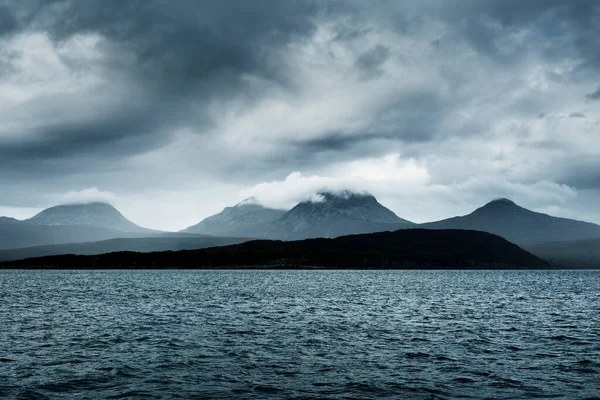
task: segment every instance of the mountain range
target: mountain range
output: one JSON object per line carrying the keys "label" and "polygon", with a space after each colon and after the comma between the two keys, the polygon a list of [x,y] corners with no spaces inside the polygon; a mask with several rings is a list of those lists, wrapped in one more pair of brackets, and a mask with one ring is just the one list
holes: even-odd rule
{"label": "mountain range", "polygon": [[301,202],[288,211],[277,210],[258,205],[255,199],[248,199],[232,207],[227,207],[220,213],[207,218],[198,224],[187,229],[182,232],[284,240],[296,240],[321,237],[331,238],[345,235],[403,229],[416,225],[401,218],[378,202],[374,196],[346,191],[336,193],[318,192],[312,199]]}
{"label": "mountain range", "polygon": [[179,232],[160,232],[141,227],[130,221],[111,205],[100,203],[65,205],[48,208],[26,221],[0,216],[0,261],[57,254],[98,254],[117,251],[139,251],[143,252],[205,248],[245,242],[251,239],[298,240],[313,238],[333,238],[348,235],[416,228],[435,230],[476,230],[498,235],[547,259],[552,257],[564,266],[569,261],[558,256],[550,243],[560,242],[561,249],[576,248],[563,254],[577,254],[580,266],[593,248],[593,240],[600,239],[600,225],[542,214],[524,208],[507,199],[494,200],[469,214],[429,223],[417,224],[401,218],[378,202],[374,196],[350,191],[334,192],[323,191],[316,194],[309,200],[302,201],[289,211],[265,207],[252,197]]}

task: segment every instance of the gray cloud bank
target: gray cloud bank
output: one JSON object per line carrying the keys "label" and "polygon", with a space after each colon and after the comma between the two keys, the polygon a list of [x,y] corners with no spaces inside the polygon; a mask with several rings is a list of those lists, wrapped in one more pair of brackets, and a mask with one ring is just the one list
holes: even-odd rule
{"label": "gray cloud bank", "polygon": [[496,196],[512,197],[537,210],[600,222],[600,213],[593,205],[600,191],[596,160],[600,154],[598,86],[600,82],[600,4],[596,1],[372,1],[177,1],[0,0],[0,172],[0,212],[23,215],[61,200],[107,196],[137,222],[156,228],[179,229],[248,195],[259,195],[267,204],[286,206],[322,187],[350,187],[369,190],[404,218],[423,221],[460,213]]}

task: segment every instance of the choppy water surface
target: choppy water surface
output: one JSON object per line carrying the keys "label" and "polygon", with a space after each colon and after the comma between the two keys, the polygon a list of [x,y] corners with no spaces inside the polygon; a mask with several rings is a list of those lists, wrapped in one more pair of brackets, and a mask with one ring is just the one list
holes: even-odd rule
{"label": "choppy water surface", "polygon": [[470,398],[592,398],[600,396],[600,271],[583,271],[0,271],[0,398],[278,398],[413,398],[417,399]]}

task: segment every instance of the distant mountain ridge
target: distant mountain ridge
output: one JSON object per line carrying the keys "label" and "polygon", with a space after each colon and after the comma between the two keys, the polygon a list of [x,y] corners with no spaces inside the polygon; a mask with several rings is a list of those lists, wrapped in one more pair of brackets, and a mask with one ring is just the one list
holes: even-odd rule
{"label": "distant mountain ridge", "polygon": [[22,222],[16,219],[11,217],[1,216],[0,217],[0,223],[6,223],[4,224],[13,223],[13,224],[16,223]]}
{"label": "distant mountain ridge", "polygon": [[[298,240],[313,238],[333,238],[342,236],[416,228],[439,230],[475,230],[495,234],[567,268],[571,265],[587,265],[593,267],[600,257],[594,247],[600,239],[600,225],[563,218],[558,218],[526,209],[507,199],[496,199],[466,215],[418,225],[401,218],[378,202],[372,195],[348,191],[317,193],[309,200],[301,202],[288,211],[274,209],[263,206],[254,198],[247,199],[179,233],[166,233],[143,228],[130,221],[112,206],[102,203],[76,204],[51,207],[26,220],[0,216],[0,258],[15,259],[30,256],[71,253],[88,254],[126,250],[140,251],[175,250],[237,243],[251,239]],[[205,239],[197,235],[214,236]],[[186,236],[195,239],[179,240]]]}
{"label": "distant mountain ridge", "polygon": [[524,246],[525,249],[535,255],[548,261],[554,266],[558,268],[563,268],[600,269],[600,238],[598,239],[591,239],[535,244]]}
{"label": "distant mountain ridge", "polygon": [[228,207],[220,213],[207,218],[198,224],[183,231],[216,235],[222,235],[284,240],[295,240],[319,237],[329,238],[351,234],[366,233],[399,229],[415,225],[399,217],[390,210],[381,205],[372,195],[355,193],[347,190],[335,193],[324,191],[316,194],[313,199],[303,201],[287,212],[267,208],[247,200],[233,207]]}
{"label": "distant mountain ridge", "polygon": [[0,219],[0,249],[11,249],[24,247],[96,241],[117,238],[126,238],[147,236],[159,233],[137,225],[128,220],[112,206],[102,203],[63,205],[49,208],[29,219],[23,221],[5,217]]}
{"label": "distant mountain ridge", "polygon": [[428,229],[462,229],[483,231],[499,235],[512,242],[522,245],[526,245],[552,242],[600,238],[600,225],[563,218],[554,217],[549,215],[532,211],[519,206],[509,199],[502,198],[492,201],[468,215],[451,218],[435,222],[421,224],[420,227]]}
{"label": "distant mountain ridge", "polygon": [[26,222],[38,225],[54,226],[55,225],[86,225],[106,228],[119,230],[125,232],[153,232],[152,230],[138,226],[126,218],[115,208],[109,204],[97,202],[92,203],[61,205],[56,206],[46,209],[29,219],[25,220]]}
{"label": "distant mountain ridge", "polygon": [[171,233],[173,234],[163,234],[147,237],[121,238],[84,242],[53,244],[20,248],[0,250],[0,261],[18,260],[28,258],[67,254],[90,255],[95,255],[123,251],[145,252],[168,251],[191,250],[242,243],[251,239],[241,238],[195,235],[191,234],[187,235]]}

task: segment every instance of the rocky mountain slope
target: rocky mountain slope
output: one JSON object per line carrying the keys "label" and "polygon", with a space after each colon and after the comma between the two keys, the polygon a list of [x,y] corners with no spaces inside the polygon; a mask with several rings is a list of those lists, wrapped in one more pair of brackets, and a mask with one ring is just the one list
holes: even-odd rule
{"label": "rocky mountain slope", "polygon": [[232,207],[227,207],[219,213],[209,217],[197,224],[190,227],[182,231],[187,233],[206,234],[220,236],[229,236],[246,231],[251,232],[252,230],[261,229],[257,226],[276,220],[284,215],[286,211],[276,209],[268,208],[261,205],[253,198],[249,198],[239,203]]}
{"label": "rocky mountain slope", "polygon": [[321,237],[330,238],[352,234],[369,233],[400,229],[410,227],[415,224],[401,218],[378,202],[374,196],[346,191],[340,193],[322,192],[317,194],[315,199],[301,202],[279,219],[271,224],[268,237],[276,239],[293,240]]}

